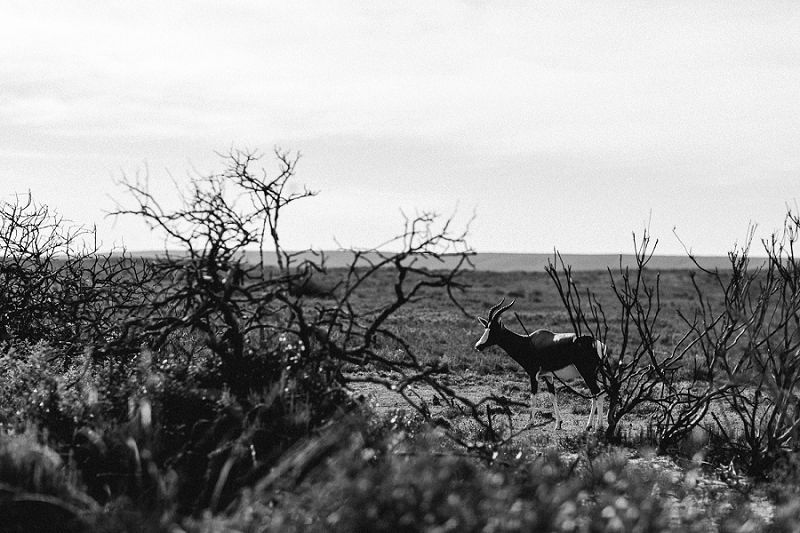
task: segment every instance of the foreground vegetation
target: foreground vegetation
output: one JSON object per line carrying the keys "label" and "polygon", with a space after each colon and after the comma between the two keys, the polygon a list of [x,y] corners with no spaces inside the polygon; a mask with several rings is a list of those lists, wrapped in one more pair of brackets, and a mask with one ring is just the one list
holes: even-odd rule
{"label": "foreground vegetation", "polygon": [[[730,253],[731,270],[656,272],[646,266],[657,246],[646,233],[635,242],[638,267],[575,273],[556,256],[547,272],[503,274],[471,271],[465,230],[453,231],[453,221],[424,213],[406,222],[400,234],[383,249],[355,252],[350,268],[327,270],[323,254],[300,260],[280,246],[279,213],[314,192],[290,192],[297,159],[278,151],[276,176],[255,169],[256,155],[233,151],[220,174],[195,178],[172,205],[151,196],[144,181],[122,180],[129,203],[120,203],[117,215],[140,217],[166,238],[171,252],[152,262],[84,245],[93,232],[69,227],[48,208],[24,197],[2,205],[0,274],[5,290],[0,297],[0,531],[516,531],[522,529],[570,531],[791,531],[799,518],[797,381],[800,377],[800,269],[794,255],[800,220],[790,212],[784,232],[765,244],[766,261],[751,263],[748,246]],[[591,333],[610,346],[601,376],[610,400],[606,431],[599,436],[567,431],[557,437],[546,417],[525,430],[519,423],[528,392],[516,363],[499,353],[476,353],[471,349],[481,330],[474,318],[505,297],[517,299],[512,327]],[[375,405],[375,389],[403,399],[400,411]],[[418,267],[418,258],[452,259],[442,271]],[[675,460],[669,469],[656,468],[655,453]],[[472,381],[502,383],[476,395]],[[243,262],[247,251],[259,250],[261,261]],[[265,264],[266,250],[276,253],[277,265]],[[760,513],[755,503],[765,501],[774,512]]]}

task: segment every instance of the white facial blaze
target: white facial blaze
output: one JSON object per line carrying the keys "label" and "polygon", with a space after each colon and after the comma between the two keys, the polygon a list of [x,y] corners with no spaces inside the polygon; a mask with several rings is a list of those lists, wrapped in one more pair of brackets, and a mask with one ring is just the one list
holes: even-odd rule
{"label": "white facial blaze", "polygon": [[490,331],[488,327],[485,329],[483,334],[475,346],[476,349],[479,349],[488,342]]}

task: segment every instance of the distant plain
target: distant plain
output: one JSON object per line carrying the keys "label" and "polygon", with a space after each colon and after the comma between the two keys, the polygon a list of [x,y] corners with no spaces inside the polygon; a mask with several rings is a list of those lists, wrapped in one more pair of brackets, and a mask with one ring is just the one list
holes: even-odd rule
{"label": "distant plain", "polygon": [[[548,254],[538,253],[483,253],[479,252],[469,258],[475,270],[499,272],[543,272],[548,263],[554,261],[556,256],[552,253]],[[631,267],[635,265],[635,256],[631,254],[561,254],[564,263],[570,265],[574,271],[592,271],[619,268],[620,265]],[[696,266],[688,255],[654,255],[648,264],[649,268],[655,270],[676,270],[695,269]],[[343,268],[350,265],[354,256],[353,251],[348,250],[318,251],[325,259],[325,263],[328,268]],[[448,269],[455,265],[459,258],[445,255],[442,260],[424,257],[418,259],[417,266],[431,270]],[[697,261],[704,269],[723,269],[731,267],[727,256],[697,256]],[[266,251],[264,255],[265,265],[273,266],[277,264],[274,252]],[[301,252],[296,256],[296,260],[311,259],[318,260],[320,255],[309,252]],[[133,256],[152,257],[163,255],[163,252],[149,251],[133,252]],[[245,260],[251,263],[258,263],[258,252],[248,252]],[[364,252],[366,258],[377,258],[376,252]]]}

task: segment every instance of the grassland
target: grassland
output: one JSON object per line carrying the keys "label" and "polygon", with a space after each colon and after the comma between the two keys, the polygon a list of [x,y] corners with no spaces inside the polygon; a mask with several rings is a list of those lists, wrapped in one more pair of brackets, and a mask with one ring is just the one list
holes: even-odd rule
{"label": "grassland", "polygon": [[[269,470],[241,484],[240,492],[229,492],[221,506],[223,482],[181,469],[185,454],[163,462],[139,459],[133,512],[130,499],[111,499],[101,507],[84,493],[92,488],[80,482],[83,471],[74,464],[75,448],[51,442],[61,459],[33,429],[0,437],[0,477],[11,495],[15,476],[28,479],[25,491],[50,491],[54,510],[84,517],[74,531],[170,530],[201,531],[512,531],[522,528],[569,531],[601,531],[766,530],[783,531],[795,518],[793,468],[758,483],[705,458],[714,448],[707,435],[695,434],[669,456],[656,456],[646,408],[633,413],[622,428],[622,444],[612,445],[582,429],[588,414],[588,401],[562,388],[559,393],[565,429],[555,430],[548,401],[539,398],[540,414],[528,426],[529,377],[497,347],[478,354],[473,347],[483,329],[476,319],[502,299],[515,299],[514,312],[504,317],[509,328],[571,330],[570,322],[551,279],[545,272],[493,272],[475,270],[463,272],[457,306],[441,291],[430,290],[396,312],[385,326],[406,342],[423,367],[437,367],[437,381],[477,406],[487,397],[507,399],[508,409],[473,413],[466,406],[439,401],[435,390],[414,383],[404,390],[418,405],[414,409],[397,393],[395,369],[377,364],[345,367],[353,396],[363,400],[356,419],[345,417],[297,443]],[[670,351],[687,327],[679,312],[689,316],[698,303],[694,282],[709,296],[715,293],[712,281],[687,270],[651,271],[646,273],[660,288],[659,350]],[[153,484],[168,487],[171,479],[198,479],[214,488],[206,514],[182,514],[178,499],[165,488],[153,494],[144,489],[141,468],[150,469]],[[367,310],[392,300],[396,273],[387,268],[368,279],[350,301],[355,309]],[[574,272],[576,285],[595,294],[610,316],[609,347],[614,350],[614,295],[607,270]],[[43,366],[30,358],[18,368],[6,357],[4,364],[37,391],[46,382],[61,392],[62,380],[37,376]],[[98,433],[136,440],[148,458],[153,435],[140,442],[141,413],[120,429],[95,427]],[[311,296],[308,304],[324,303],[346,272],[335,268],[313,277],[320,296]],[[222,398],[217,423],[231,424],[226,412],[237,407]],[[492,442],[501,443],[490,456],[470,451]],[[390,360],[396,347],[390,343],[378,349]],[[234,453],[225,440],[213,454]],[[490,419],[489,427],[476,423],[476,416]],[[23,443],[35,442],[31,458]],[[18,398],[8,397],[4,403],[16,405]],[[777,479],[790,481],[781,489]],[[64,377],[74,383],[75,372]],[[47,465],[35,457],[49,457]],[[428,421],[418,411],[422,404]],[[29,399],[41,403],[41,394]],[[720,305],[713,297],[706,304]]]}
{"label": "grassland", "polygon": [[[446,294],[431,292],[425,299],[402,308],[392,319],[392,328],[407,337],[416,351],[424,361],[446,364],[454,374],[470,371],[480,374],[504,374],[519,369],[512,360],[496,349],[481,354],[472,349],[483,330],[476,317],[485,316],[489,309],[503,299],[516,301],[512,311],[503,320],[510,329],[523,333],[523,327],[515,317],[515,312],[528,331],[547,329],[558,332],[571,332],[572,328],[568,315],[553,283],[545,272],[497,272],[476,270],[465,272],[461,280],[466,287],[457,297],[463,311],[454,306]],[[690,317],[697,303],[697,295],[692,285],[692,270],[650,271],[652,279],[659,278],[662,310],[660,314],[658,346],[664,351],[671,350],[686,330],[686,325],[678,312]],[[617,304],[607,270],[574,272],[573,277],[579,286],[594,293],[608,310],[612,325],[615,317],[611,314]],[[358,295],[357,303],[365,306],[390,299],[393,280],[390,272],[382,272],[368,287],[368,291]],[[712,281],[695,274],[698,285],[708,294],[712,295],[711,305],[721,306]],[[609,332],[608,346],[614,345],[616,333],[613,328]],[[334,271],[325,282],[333,285],[337,276]]]}

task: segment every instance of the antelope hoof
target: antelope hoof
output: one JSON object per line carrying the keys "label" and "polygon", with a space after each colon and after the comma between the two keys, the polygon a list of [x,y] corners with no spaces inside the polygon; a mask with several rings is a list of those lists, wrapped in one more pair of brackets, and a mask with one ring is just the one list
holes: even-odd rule
{"label": "antelope hoof", "polygon": [[556,425],[556,430],[562,430],[562,421],[558,421]]}

